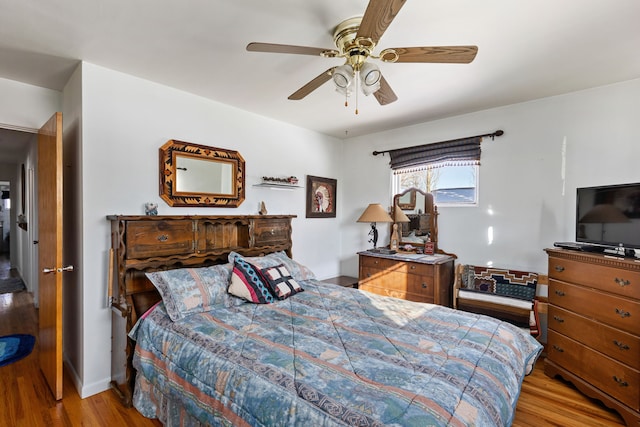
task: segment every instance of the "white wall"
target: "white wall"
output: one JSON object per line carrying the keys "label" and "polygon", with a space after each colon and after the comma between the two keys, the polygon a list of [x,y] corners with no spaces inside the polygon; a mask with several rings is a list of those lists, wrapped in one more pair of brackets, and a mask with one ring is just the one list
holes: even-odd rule
{"label": "white wall", "polygon": [[39,129],[51,116],[54,112],[59,111],[61,107],[62,97],[60,92],[30,85],[6,79],[0,78],[0,92],[2,95],[0,98],[0,125],[9,125],[10,128],[17,128]]}
{"label": "white wall", "polygon": [[[293,222],[293,257],[307,265],[321,278],[338,275],[340,266],[335,256],[340,252],[339,219],[305,219],[305,190],[275,191],[254,187],[265,176],[297,176],[303,184],[307,174],[338,179],[338,193],[342,192],[341,159],[342,142],[319,134],[239,110],[184,92],[90,64],[84,63],[82,67],[82,226],[83,243],[81,268],[83,292],[82,397],[107,388],[110,377],[110,312],[107,307],[106,288],[110,227],[106,219],[109,214],[144,214],[144,202],[158,202],[160,215],[200,214],[257,214],[260,201],[264,201],[270,214],[297,214]],[[246,201],[238,208],[171,208],[159,198],[158,148],[171,138],[216,147],[238,150],[246,161]]]}
{"label": "white wall", "polygon": [[[82,175],[82,67],[78,66],[63,90],[63,206],[63,266],[74,265],[74,271],[64,273],[63,328],[64,358],[77,390],[82,390],[84,374],[84,361],[83,338],[84,332],[93,330],[91,324],[86,323],[84,312],[85,283],[83,279],[84,265],[82,257],[83,240],[82,223],[83,202],[81,197],[83,188]],[[93,283],[89,282],[88,287],[92,287]]]}
{"label": "white wall", "polygon": [[[60,92],[30,85],[6,79],[0,78],[0,127],[17,130],[35,131],[41,127],[56,111],[60,111],[63,96]],[[4,226],[11,227],[11,260],[12,266],[17,268],[23,278],[28,289],[36,292],[35,298],[37,302],[37,276],[32,275],[32,270],[37,264],[37,258],[33,259],[31,251],[33,247],[32,241],[38,239],[30,223],[26,232],[16,226],[18,210],[13,205],[11,223]],[[0,170],[11,171],[12,177],[10,179],[13,193],[18,194],[21,187],[20,175],[20,164],[25,163],[27,179],[31,177],[37,161],[37,149],[31,149],[26,156],[20,163],[0,165]],[[33,213],[28,199],[26,205],[28,213]],[[20,198],[12,196],[12,201],[22,202]],[[37,220],[37,215],[32,215],[31,220]],[[34,141],[32,148],[36,145]]]}
{"label": "white wall", "polygon": [[[497,266],[545,273],[547,269],[544,248],[552,246],[555,241],[574,241],[575,187],[640,181],[637,165],[640,149],[637,139],[640,129],[637,113],[640,109],[640,79],[627,82],[490,110],[351,139],[345,143],[345,158],[358,166],[344,171],[344,179],[351,184],[344,192],[345,207],[342,262],[344,274],[357,275],[357,252],[366,248],[366,227],[355,223],[356,216],[368,203],[375,202],[391,205],[389,157],[373,156],[372,151],[404,147],[493,132],[498,129],[506,131],[503,137],[483,141],[479,181],[479,205],[475,207],[439,207],[439,247],[457,254],[459,262],[482,265],[492,264]],[[566,145],[566,160],[563,173],[563,150]],[[487,239],[490,228],[493,233],[493,241]],[[388,234],[380,240],[388,244]]]}

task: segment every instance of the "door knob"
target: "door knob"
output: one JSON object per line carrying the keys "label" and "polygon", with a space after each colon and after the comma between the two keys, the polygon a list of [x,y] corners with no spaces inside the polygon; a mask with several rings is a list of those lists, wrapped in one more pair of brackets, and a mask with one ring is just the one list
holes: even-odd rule
{"label": "door knob", "polygon": [[49,273],[54,273],[58,272],[59,273],[67,271],[72,271],[74,270],[74,266],[71,265],[67,266],[59,268],[45,268],[41,271],[46,274]]}

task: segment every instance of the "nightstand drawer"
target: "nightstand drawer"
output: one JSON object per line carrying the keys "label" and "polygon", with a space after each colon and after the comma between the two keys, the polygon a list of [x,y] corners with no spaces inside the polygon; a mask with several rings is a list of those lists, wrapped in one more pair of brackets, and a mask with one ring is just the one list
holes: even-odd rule
{"label": "nightstand drawer", "polygon": [[404,274],[414,274],[428,276],[434,276],[434,267],[433,265],[410,262],[392,259],[387,259],[376,257],[363,257],[360,259],[361,265],[366,267],[392,271],[396,272],[400,272]]}
{"label": "nightstand drawer", "polygon": [[400,273],[406,274],[407,270],[406,263],[396,260],[377,257],[360,257],[360,268],[366,268],[385,271],[402,272]]}
{"label": "nightstand drawer", "polygon": [[173,221],[129,221],[126,225],[126,230],[128,245],[126,256],[127,259],[133,259],[182,254],[188,254],[193,252],[195,247],[193,221],[189,220],[177,220]]}
{"label": "nightstand drawer", "polygon": [[549,328],[605,354],[636,369],[640,369],[640,337],[626,333],[622,331],[573,313],[556,306],[550,305],[548,313],[548,324]]}
{"label": "nightstand drawer", "polygon": [[399,286],[389,287],[391,286],[377,286],[379,283],[374,283],[360,282],[359,289],[379,295],[387,296],[411,301],[427,303],[434,303],[433,293],[430,294],[426,293],[418,293],[408,292],[408,290]]}
{"label": "nightstand drawer", "polygon": [[433,276],[422,276],[411,274],[407,275],[407,285],[406,287],[408,292],[416,294],[425,294],[433,296],[434,288],[434,281]]}
{"label": "nightstand drawer", "polygon": [[548,335],[549,348],[548,353],[550,360],[567,369],[604,392],[627,405],[637,411],[640,407],[640,372],[624,365],[550,329]]}
{"label": "nightstand drawer", "polygon": [[434,265],[416,263],[408,262],[407,265],[407,272],[410,274],[415,274],[423,276],[434,276]]}
{"label": "nightstand drawer", "polygon": [[363,289],[363,285],[368,286],[381,287],[400,292],[407,292],[417,294],[431,294],[433,297],[433,277],[412,275],[408,275],[395,271],[387,272],[383,275],[379,270],[363,268],[363,278],[360,283],[360,289]]}

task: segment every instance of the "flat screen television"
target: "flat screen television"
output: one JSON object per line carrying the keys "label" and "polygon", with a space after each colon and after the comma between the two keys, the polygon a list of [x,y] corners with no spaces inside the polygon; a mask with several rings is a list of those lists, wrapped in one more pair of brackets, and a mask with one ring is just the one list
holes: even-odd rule
{"label": "flat screen television", "polygon": [[576,208],[576,242],[608,247],[617,247],[627,249],[640,248],[640,183],[577,188]]}

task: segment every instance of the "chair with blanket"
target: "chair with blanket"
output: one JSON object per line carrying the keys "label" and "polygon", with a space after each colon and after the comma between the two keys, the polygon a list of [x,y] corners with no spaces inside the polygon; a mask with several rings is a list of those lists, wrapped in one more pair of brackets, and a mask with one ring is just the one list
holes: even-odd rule
{"label": "chair with blanket", "polygon": [[523,328],[529,328],[532,336],[537,337],[540,333],[540,327],[536,295],[536,289],[538,281],[538,273],[460,264],[456,268],[453,304],[454,308],[461,310],[495,317]]}

